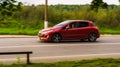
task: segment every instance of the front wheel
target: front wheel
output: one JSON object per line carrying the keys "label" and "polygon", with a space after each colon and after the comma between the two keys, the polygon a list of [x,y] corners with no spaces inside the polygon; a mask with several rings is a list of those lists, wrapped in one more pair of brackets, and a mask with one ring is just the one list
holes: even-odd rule
{"label": "front wheel", "polygon": [[52,39],[51,38],[52,42],[59,42],[63,39],[62,38],[59,34],[53,34]]}
{"label": "front wheel", "polygon": [[91,42],[95,42],[97,38],[96,34],[94,33],[90,33],[88,37],[88,41]]}

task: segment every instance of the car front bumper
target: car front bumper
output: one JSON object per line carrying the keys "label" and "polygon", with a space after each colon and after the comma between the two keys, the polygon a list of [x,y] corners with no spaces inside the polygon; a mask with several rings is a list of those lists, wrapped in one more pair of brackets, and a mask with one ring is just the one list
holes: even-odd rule
{"label": "car front bumper", "polygon": [[50,41],[51,39],[49,34],[43,34],[39,33],[38,36],[40,40],[46,41]]}

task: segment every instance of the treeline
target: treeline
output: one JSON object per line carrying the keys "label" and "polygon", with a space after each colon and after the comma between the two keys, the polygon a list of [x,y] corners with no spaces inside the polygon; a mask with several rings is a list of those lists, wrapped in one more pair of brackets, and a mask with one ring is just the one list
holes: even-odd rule
{"label": "treeline", "polygon": [[[52,26],[56,24],[62,22],[60,21],[71,20],[89,20],[94,21],[95,24],[101,28],[118,29],[120,29],[120,6],[113,5],[109,5],[108,8],[109,9],[103,9],[101,8],[97,11],[91,10],[89,5],[52,5],[48,7],[48,16],[49,26]],[[28,28],[41,29],[43,28],[44,16],[44,5],[34,6],[35,5],[31,6],[23,6],[21,11],[15,12],[11,17],[5,18],[5,20],[4,21],[0,21],[0,27],[3,28],[7,27],[8,28],[14,28],[12,27],[19,28]]]}

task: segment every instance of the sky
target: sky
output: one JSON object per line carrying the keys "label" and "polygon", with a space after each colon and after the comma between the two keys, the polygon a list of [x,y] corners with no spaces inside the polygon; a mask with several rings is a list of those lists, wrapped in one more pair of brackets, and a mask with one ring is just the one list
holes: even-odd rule
{"label": "sky", "polygon": [[[63,4],[72,4],[74,5],[79,4],[77,5],[84,4],[90,4],[92,0],[48,0],[48,4],[50,5]],[[21,2],[26,5],[31,5],[33,4],[38,5],[46,3],[45,2],[45,0],[19,0],[17,1]],[[119,5],[119,0],[102,0],[105,2],[109,4],[114,4]]]}

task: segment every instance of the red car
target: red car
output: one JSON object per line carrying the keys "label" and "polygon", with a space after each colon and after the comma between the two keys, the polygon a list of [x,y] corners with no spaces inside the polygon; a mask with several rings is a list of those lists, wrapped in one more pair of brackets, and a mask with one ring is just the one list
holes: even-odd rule
{"label": "red car", "polygon": [[92,21],[82,20],[67,20],[69,21],[65,21],[58,24],[51,28],[44,29],[40,31],[39,31],[38,35],[40,40],[47,41],[59,42],[63,40],[86,40],[86,39],[91,42],[97,41],[95,40],[100,37],[99,30],[96,26],[95,27]]}

